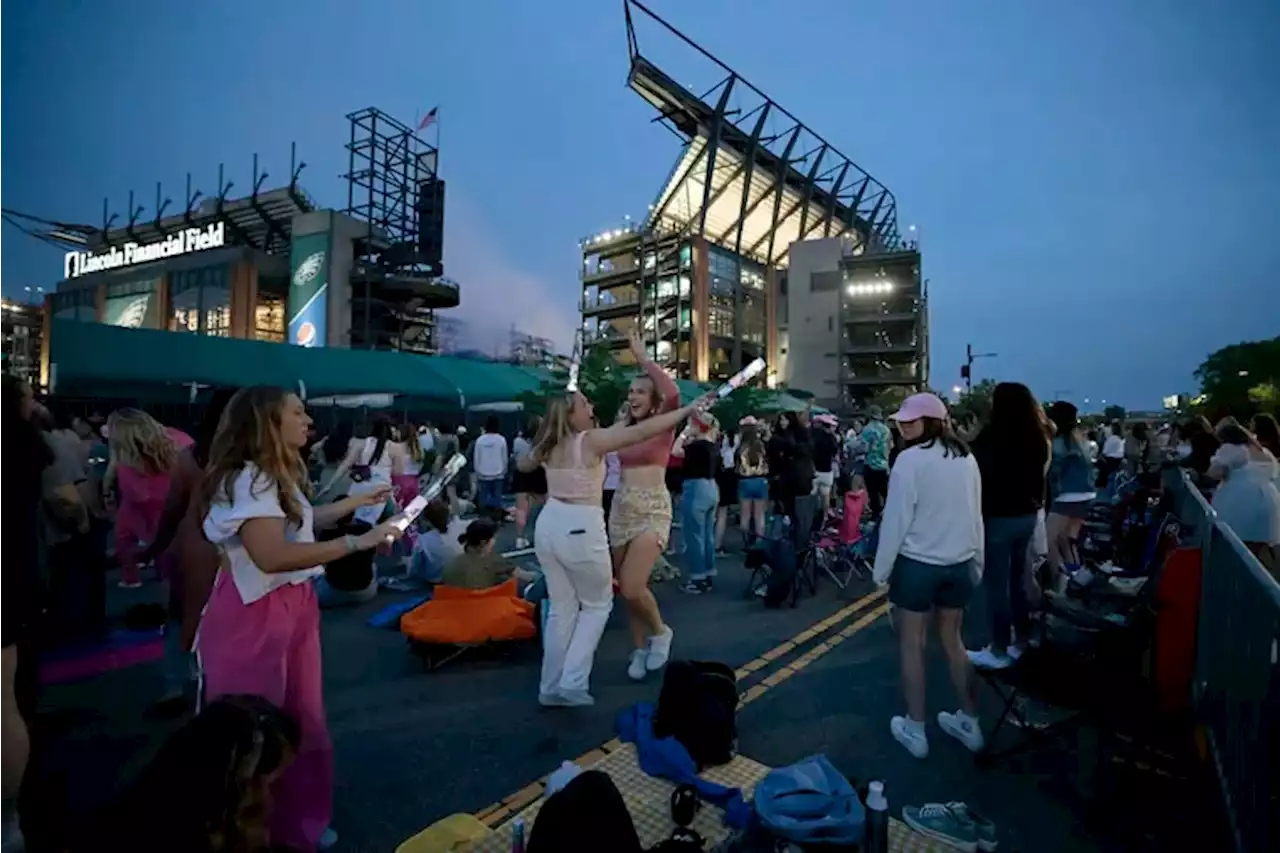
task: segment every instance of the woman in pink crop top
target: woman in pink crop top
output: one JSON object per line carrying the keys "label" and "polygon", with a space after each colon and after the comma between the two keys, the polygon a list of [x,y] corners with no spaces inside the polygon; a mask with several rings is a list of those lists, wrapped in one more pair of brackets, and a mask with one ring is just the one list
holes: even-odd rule
{"label": "woman in pink crop top", "polygon": [[[619,589],[627,607],[634,648],[629,660],[628,673],[633,680],[642,680],[648,672],[661,669],[668,660],[673,634],[663,621],[656,600],[649,589],[650,573],[667,544],[672,518],[672,502],[665,480],[666,468],[675,433],[675,424],[644,441],[619,452],[621,479],[611,507],[608,529],[614,569],[619,581]],[[632,380],[627,399],[627,422],[637,426],[679,408],[679,391],[673,380],[648,355],[636,329],[630,336],[630,350],[644,373]]]}
{"label": "woman in pink crop top", "polygon": [[594,704],[588,686],[595,650],[611,612],[613,595],[609,548],[602,506],[605,455],[639,445],[676,427],[692,410],[709,406],[709,399],[630,424],[621,422],[604,429],[594,428],[594,408],[584,395],[576,391],[551,400],[530,452],[516,461],[518,469],[527,472],[546,466],[549,496],[535,530],[535,550],[547,584],[549,611],[543,638],[544,653],[538,699],[543,706],[578,706]]}

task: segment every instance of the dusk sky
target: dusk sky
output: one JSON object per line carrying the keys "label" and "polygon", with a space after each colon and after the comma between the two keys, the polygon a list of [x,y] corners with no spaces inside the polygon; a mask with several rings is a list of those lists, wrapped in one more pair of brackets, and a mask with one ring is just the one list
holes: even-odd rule
{"label": "dusk sky", "polygon": [[[651,0],[654,8],[894,191],[902,226],[917,225],[931,290],[932,386],[947,389],[956,382],[966,342],[999,357],[979,363],[975,375],[1026,381],[1039,394],[1154,409],[1162,395],[1194,389],[1191,373],[1208,352],[1232,342],[1280,335],[1280,5],[1273,0],[1088,0],[1068,4],[1037,0]],[[678,142],[626,86],[627,52],[621,0],[362,0],[224,0],[199,4],[138,0],[3,2],[3,205],[60,221],[100,223],[104,196],[123,219],[130,188],[150,210],[157,180],[180,207],[186,174],[213,196],[220,161],[241,195],[251,188],[251,157],[258,152],[274,186],[287,183],[291,141],[308,164],[302,185],[323,206],[345,206],[347,113],[373,105],[406,121],[439,105],[442,176],[447,179],[445,266],[463,288],[462,314],[483,336],[511,325],[567,343],[577,320],[579,237],[645,214],[679,155]],[[61,254],[6,225],[3,232],[3,293],[21,297],[25,286],[50,288],[62,273]],[[652,34],[654,61],[665,68],[667,51]],[[715,80],[688,80],[700,92]]]}

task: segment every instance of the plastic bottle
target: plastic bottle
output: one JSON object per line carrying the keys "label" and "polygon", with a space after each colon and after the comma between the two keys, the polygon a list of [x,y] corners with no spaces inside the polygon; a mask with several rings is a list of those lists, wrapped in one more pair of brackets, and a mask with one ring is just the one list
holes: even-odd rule
{"label": "plastic bottle", "polygon": [[884,793],[884,781],[871,781],[869,785],[865,801],[866,813],[865,835],[862,850],[866,853],[888,853],[888,803]]}
{"label": "plastic bottle", "polygon": [[511,853],[524,853],[525,849],[525,842],[526,826],[524,818],[520,817],[516,817],[513,822]]}

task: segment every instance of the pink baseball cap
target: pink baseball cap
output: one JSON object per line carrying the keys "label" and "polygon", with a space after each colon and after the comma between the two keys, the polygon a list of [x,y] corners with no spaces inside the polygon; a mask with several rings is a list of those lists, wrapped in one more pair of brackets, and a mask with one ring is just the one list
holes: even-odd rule
{"label": "pink baseball cap", "polygon": [[929,417],[944,421],[948,415],[947,407],[940,398],[930,393],[918,393],[908,397],[897,412],[892,415],[892,419],[901,422],[913,421],[923,417]]}

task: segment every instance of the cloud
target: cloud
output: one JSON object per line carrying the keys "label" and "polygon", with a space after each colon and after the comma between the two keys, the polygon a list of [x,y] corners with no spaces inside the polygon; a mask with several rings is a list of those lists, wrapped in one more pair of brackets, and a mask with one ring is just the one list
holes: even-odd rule
{"label": "cloud", "polygon": [[459,347],[491,352],[507,348],[512,326],[527,334],[551,339],[559,351],[570,352],[578,319],[575,303],[543,278],[505,256],[502,240],[487,224],[478,210],[465,199],[451,194],[445,246],[445,273],[460,284],[461,305],[443,314],[465,321],[465,327],[460,333]]}

